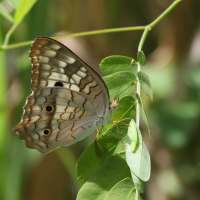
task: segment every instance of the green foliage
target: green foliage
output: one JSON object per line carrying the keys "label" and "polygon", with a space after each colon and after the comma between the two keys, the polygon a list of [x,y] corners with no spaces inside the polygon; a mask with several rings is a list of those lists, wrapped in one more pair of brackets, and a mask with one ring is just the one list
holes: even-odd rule
{"label": "green foliage", "polygon": [[131,176],[134,184],[136,188],[139,192],[139,193],[143,193],[144,190],[143,181],[141,180],[131,171]]}
{"label": "green foliage", "polygon": [[116,111],[114,114],[111,120],[112,121],[117,121],[119,120],[119,116],[120,116],[121,119],[126,118],[134,118],[136,115],[135,100],[132,96],[128,95],[129,96],[125,96],[119,100],[119,107],[118,109],[119,115],[118,117],[118,113]]}
{"label": "green foliage", "polygon": [[138,101],[138,105],[139,104],[142,111],[142,113],[143,119],[148,129],[149,133],[150,136],[150,129],[148,124],[148,120],[147,119],[146,114],[143,107],[142,101],[138,93],[136,93],[136,97]]}
{"label": "green foliage", "polygon": [[14,17],[14,20],[16,24],[19,24],[25,16],[30,10],[33,6],[38,0],[22,0],[19,5],[17,9],[16,10]]}
{"label": "green foliage", "polygon": [[131,65],[132,58],[124,56],[116,55],[112,55],[114,56],[110,56],[103,59],[100,64],[100,68],[102,72],[104,75],[108,75],[112,74],[116,72],[125,71],[131,71],[134,67],[136,64],[135,60],[134,62],[129,69],[130,63]]}
{"label": "green foliage", "polygon": [[145,64],[146,66],[146,59],[144,54],[143,51],[139,51],[137,54],[137,60],[140,64],[144,66]]}
{"label": "green foliage", "polygon": [[[132,181],[130,178],[126,178],[124,179],[116,184],[117,185],[114,185],[112,189],[109,191],[104,200],[128,200],[133,199],[135,198],[135,194],[134,193],[135,189]],[[118,192],[119,190],[120,192],[120,193]]]}
{"label": "green foliage", "polygon": [[[135,88],[135,84],[134,86],[133,83],[136,79],[135,75],[131,72],[116,72],[116,73],[103,77],[103,79],[106,84],[109,91],[110,99],[110,101],[114,99],[119,89],[121,88],[120,92],[121,91],[126,90],[121,94],[120,94],[119,98],[123,98],[122,97],[127,95],[132,94]],[[126,79],[124,80],[125,76],[126,76]],[[123,83],[123,85],[122,86],[122,81]]]}
{"label": "green foliage", "polygon": [[[95,173],[98,168],[101,168],[101,164],[103,161],[105,155],[105,161],[110,157],[115,154],[120,152],[125,151],[125,147],[123,143],[122,143],[120,139],[121,138],[124,143],[126,140],[127,133],[128,127],[123,124],[121,123],[122,122],[118,123],[118,132],[120,136],[120,137],[117,134],[117,127],[115,123],[110,127],[104,131],[102,136],[100,137],[98,141],[100,145],[103,148],[104,152],[104,154],[96,141],[87,148],[82,154],[79,158],[76,166],[77,178],[83,183],[84,183]],[[130,119],[125,119],[124,122],[128,124],[130,121]]]}
{"label": "green foliage", "polygon": [[11,35],[13,32],[21,22],[25,16],[30,10],[33,6],[38,0],[22,0],[17,7],[14,15],[14,20],[7,12],[7,16],[4,11],[5,11],[5,9],[1,7],[0,6],[0,10],[2,14],[2,15],[11,21],[12,21],[13,24],[9,31],[7,33],[5,37],[4,43],[3,46],[5,48],[9,42],[9,39]]}
{"label": "green foliage", "polygon": [[148,74],[142,71],[139,71],[137,74],[138,77],[140,82],[141,82],[141,85],[146,95],[153,101],[153,93],[150,80],[149,76],[147,75]]}
{"label": "green foliage", "polygon": [[132,119],[129,125],[128,132],[127,143],[131,144],[130,145],[130,148],[131,152],[134,152],[138,141],[138,136],[137,132],[136,125],[133,119]]}
{"label": "green foliage", "polygon": [[[127,137],[126,148],[126,157],[127,163],[133,173],[139,178],[144,181],[148,181],[150,177],[151,166],[150,163],[150,156],[148,151],[142,139],[142,136],[140,131],[138,127],[136,127],[137,129],[138,136],[138,140],[135,151],[133,153],[132,151],[132,147],[131,145],[132,141],[129,134]],[[134,123],[134,119],[130,122]]]}
{"label": "green foliage", "polygon": [[[94,200],[92,199],[99,200],[104,199],[108,193],[112,188],[114,186],[119,182],[127,177],[130,177],[130,171],[126,163],[125,158],[125,152],[123,151],[124,152],[119,152],[114,154],[108,159],[103,163],[92,177],[83,185],[78,194],[77,199],[78,200],[90,200],[88,199]],[[119,195],[120,191],[118,191]]]}
{"label": "green foliage", "polygon": [[33,6],[38,0],[22,0],[17,6],[14,14],[14,18],[10,15],[2,4],[1,2],[0,5],[0,14],[6,18],[8,20],[13,23],[17,25],[22,21],[25,16],[30,10]]}
{"label": "green foliage", "polygon": [[0,5],[0,14],[4,17],[9,21],[13,23],[14,23],[14,19],[13,18],[7,11],[3,6],[1,2]]}
{"label": "green foliage", "polygon": [[[119,110],[118,108],[119,115],[115,112],[112,118],[112,121],[119,121],[119,117],[120,116],[127,125],[130,121],[130,127],[126,126],[120,122],[117,127],[115,124],[105,126],[103,134],[98,141],[102,149],[99,146],[96,141],[87,148],[78,160],[76,170],[78,179],[84,184],[79,193],[77,199],[115,199],[119,198],[123,199],[127,199],[135,197],[134,184],[139,192],[143,192],[143,181],[147,181],[150,176],[150,158],[149,153],[144,143],[140,132],[133,119],[136,115],[135,100],[132,96],[128,95],[133,93],[135,76],[132,72],[127,72],[132,59],[122,56],[110,56],[102,61],[100,65],[104,73],[105,74],[109,74],[103,78],[109,90],[111,100],[115,97],[117,93],[122,91],[121,98],[119,101]],[[150,88],[150,81],[147,74],[142,73],[138,73],[139,79],[148,95],[152,98],[149,92]],[[144,112],[141,99],[137,93],[136,94],[137,100]],[[144,54],[138,55],[141,61],[144,65]],[[130,172],[122,177],[124,170]],[[149,126],[145,115],[144,115],[145,123]],[[105,156],[105,161],[101,167],[100,166],[104,158]],[[122,142],[126,142],[126,148]],[[117,169],[121,168],[121,174]],[[126,158],[124,155],[126,149]],[[119,133],[120,137],[118,137],[117,132]],[[132,182],[130,179],[132,176]],[[101,185],[104,185],[103,189]],[[103,148],[104,154],[102,151]]]}
{"label": "green foliage", "polygon": [[[0,111],[1,130],[2,131],[0,135],[0,158],[1,162],[0,167],[0,175],[1,179],[0,184],[0,199],[4,199],[5,197],[6,186],[5,182],[7,181],[7,175],[9,170],[8,167],[8,158],[6,150],[6,145],[5,141],[9,128],[9,120],[6,105],[5,107],[6,100],[7,102],[6,96],[7,92],[8,88],[7,90],[6,72],[6,68],[2,67],[0,67],[0,97],[1,95],[0,101],[1,113]],[[0,66],[4,66],[5,64],[4,54],[6,54],[2,51],[0,51]],[[1,34],[0,36],[0,43],[1,41]]]}

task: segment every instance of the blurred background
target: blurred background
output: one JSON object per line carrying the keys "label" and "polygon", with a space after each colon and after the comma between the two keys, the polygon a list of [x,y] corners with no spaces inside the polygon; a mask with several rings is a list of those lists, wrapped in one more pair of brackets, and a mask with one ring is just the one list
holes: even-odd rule
{"label": "blurred background", "polygon": [[[148,35],[144,45],[143,50],[147,58],[147,65],[141,69],[149,74],[154,92],[154,101],[152,102],[142,93],[144,105],[150,125],[152,139],[148,138],[148,132],[142,121],[140,129],[151,155],[152,169],[151,179],[145,184],[145,192],[142,196],[146,200],[200,200],[200,88],[200,17],[199,13],[200,5],[200,0],[183,1],[159,23],[152,30]],[[75,199],[81,184],[76,180],[75,165],[78,158],[87,146],[93,142],[95,136],[91,136],[80,142],[70,147],[62,147],[46,155],[27,148],[12,129],[20,121],[26,97],[31,94],[30,84],[31,68],[30,60],[28,57],[30,46],[0,52],[0,175],[0,200],[54,200]],[[47,1],[38,1],[12,35],[10,44],[32,40],[39,36],[54,36],[101,29],[148,25],[174,1],[170,0],[128,0],[124,1],[116,0],[103,1],[84,0],[49,0]],[[81,58],[102,75],[99,69],[99,64],[102,59],[111,55],[122,55],[136,58],[138,45],[143,31],[131,31],[65,39],[59,40],[69,47]],[[0,15],[0,43],[2,44],[6,33],[12,24]],[[12,15],[21,0],[5,0],[1,2]]]}

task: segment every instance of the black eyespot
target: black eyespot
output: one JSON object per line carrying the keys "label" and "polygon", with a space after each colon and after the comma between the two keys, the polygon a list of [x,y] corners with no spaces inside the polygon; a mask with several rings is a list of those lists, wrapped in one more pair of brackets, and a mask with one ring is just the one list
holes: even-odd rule
{"label": "black eyespot", "polygon": [[44,130],[44,134],[47,135],[48,135],[50,131],[48,130]]}
{"label": "black eyespot", "polygon": [[46,109],[46,111],[51,112],[53,109],[53,107],[51,106],[47,106]]}
{"label": "black eyespot", "polygon": [[54,86],[56,86],[63,87],[63,83],[61,82],[56,82]]}

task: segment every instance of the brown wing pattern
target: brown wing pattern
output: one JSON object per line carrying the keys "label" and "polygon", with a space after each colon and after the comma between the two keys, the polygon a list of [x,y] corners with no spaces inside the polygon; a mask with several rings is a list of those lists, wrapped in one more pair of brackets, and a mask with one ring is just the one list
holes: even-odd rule
{"label": "brown wing pattern", "polygon": [[37,149],[43,153],[49,152],[62,145],[70,145],[82,139],[96,130],[96,124],[99,118],[103,116],[109,109],[109,96],[106,85],[98,74],[66,47],[60,43],[52,39],[44,37],[38,37],[32,44],[29,56],[30,56],[32,64],[32,68],[31,87],[33,91],[32,95],[28,97],[24,109],[22,120],[13,130],[19,133],[19,137],[24,141],[27,147]]}
{"label": "brown wing pattern", "polygon": [[25,141],[26,146],[30,148],[35,148],[44,153],[48,152],[52,150],[61,145],[70,145],[82,139],[81,134],[86,138],[89,129],[90,133],[96,130],[96,121],[103,113],[101,105],[94,100],[89,96],[64,88],[45,88],[38,90],[32,95],[27,98],[27,102],[24,108],[24,113],[22,117],[22,122],[14,128],[14,131],[18,132],[21,139]]}
{"label": "brown wing pattern", "polygon": [[33,43],[31,49],[29,56],[30,56],[33,67],[32,72],[32,82],[31,87],[33,91],[37,90],[39,88],[59,86],[83,93],[88,95],[97,101],[101,104],[104,110],[109,110],[109,94],[107,88],[105,84],[99,75],[92,69],[70,50],[65,46],[58,42],[52,39],[44,37],[38,37]]}

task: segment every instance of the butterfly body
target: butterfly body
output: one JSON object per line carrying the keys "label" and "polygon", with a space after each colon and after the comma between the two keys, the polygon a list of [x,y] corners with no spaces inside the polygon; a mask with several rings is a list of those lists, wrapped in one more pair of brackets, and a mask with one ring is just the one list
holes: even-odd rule
{"label": "butterfly body", "polygon": [[27,147],[36,149],[43,153],[47,153],[63,145],[71,145],[81,140],[90,134],[96,132],[96,128],[100,129],[109,123],[115,110],[118,108],[118,100],[109,101],[109,94],[106,86],[100,76],[77,56],[66,47],[60,43],[52,39],[45,37],[39,37],[33,42],[29,56],[30,56],[32,63],[31,88],[33,92],[27,99],[24,109],[22,120],[13,130],[18,133],[20,138],[24,141]]}

